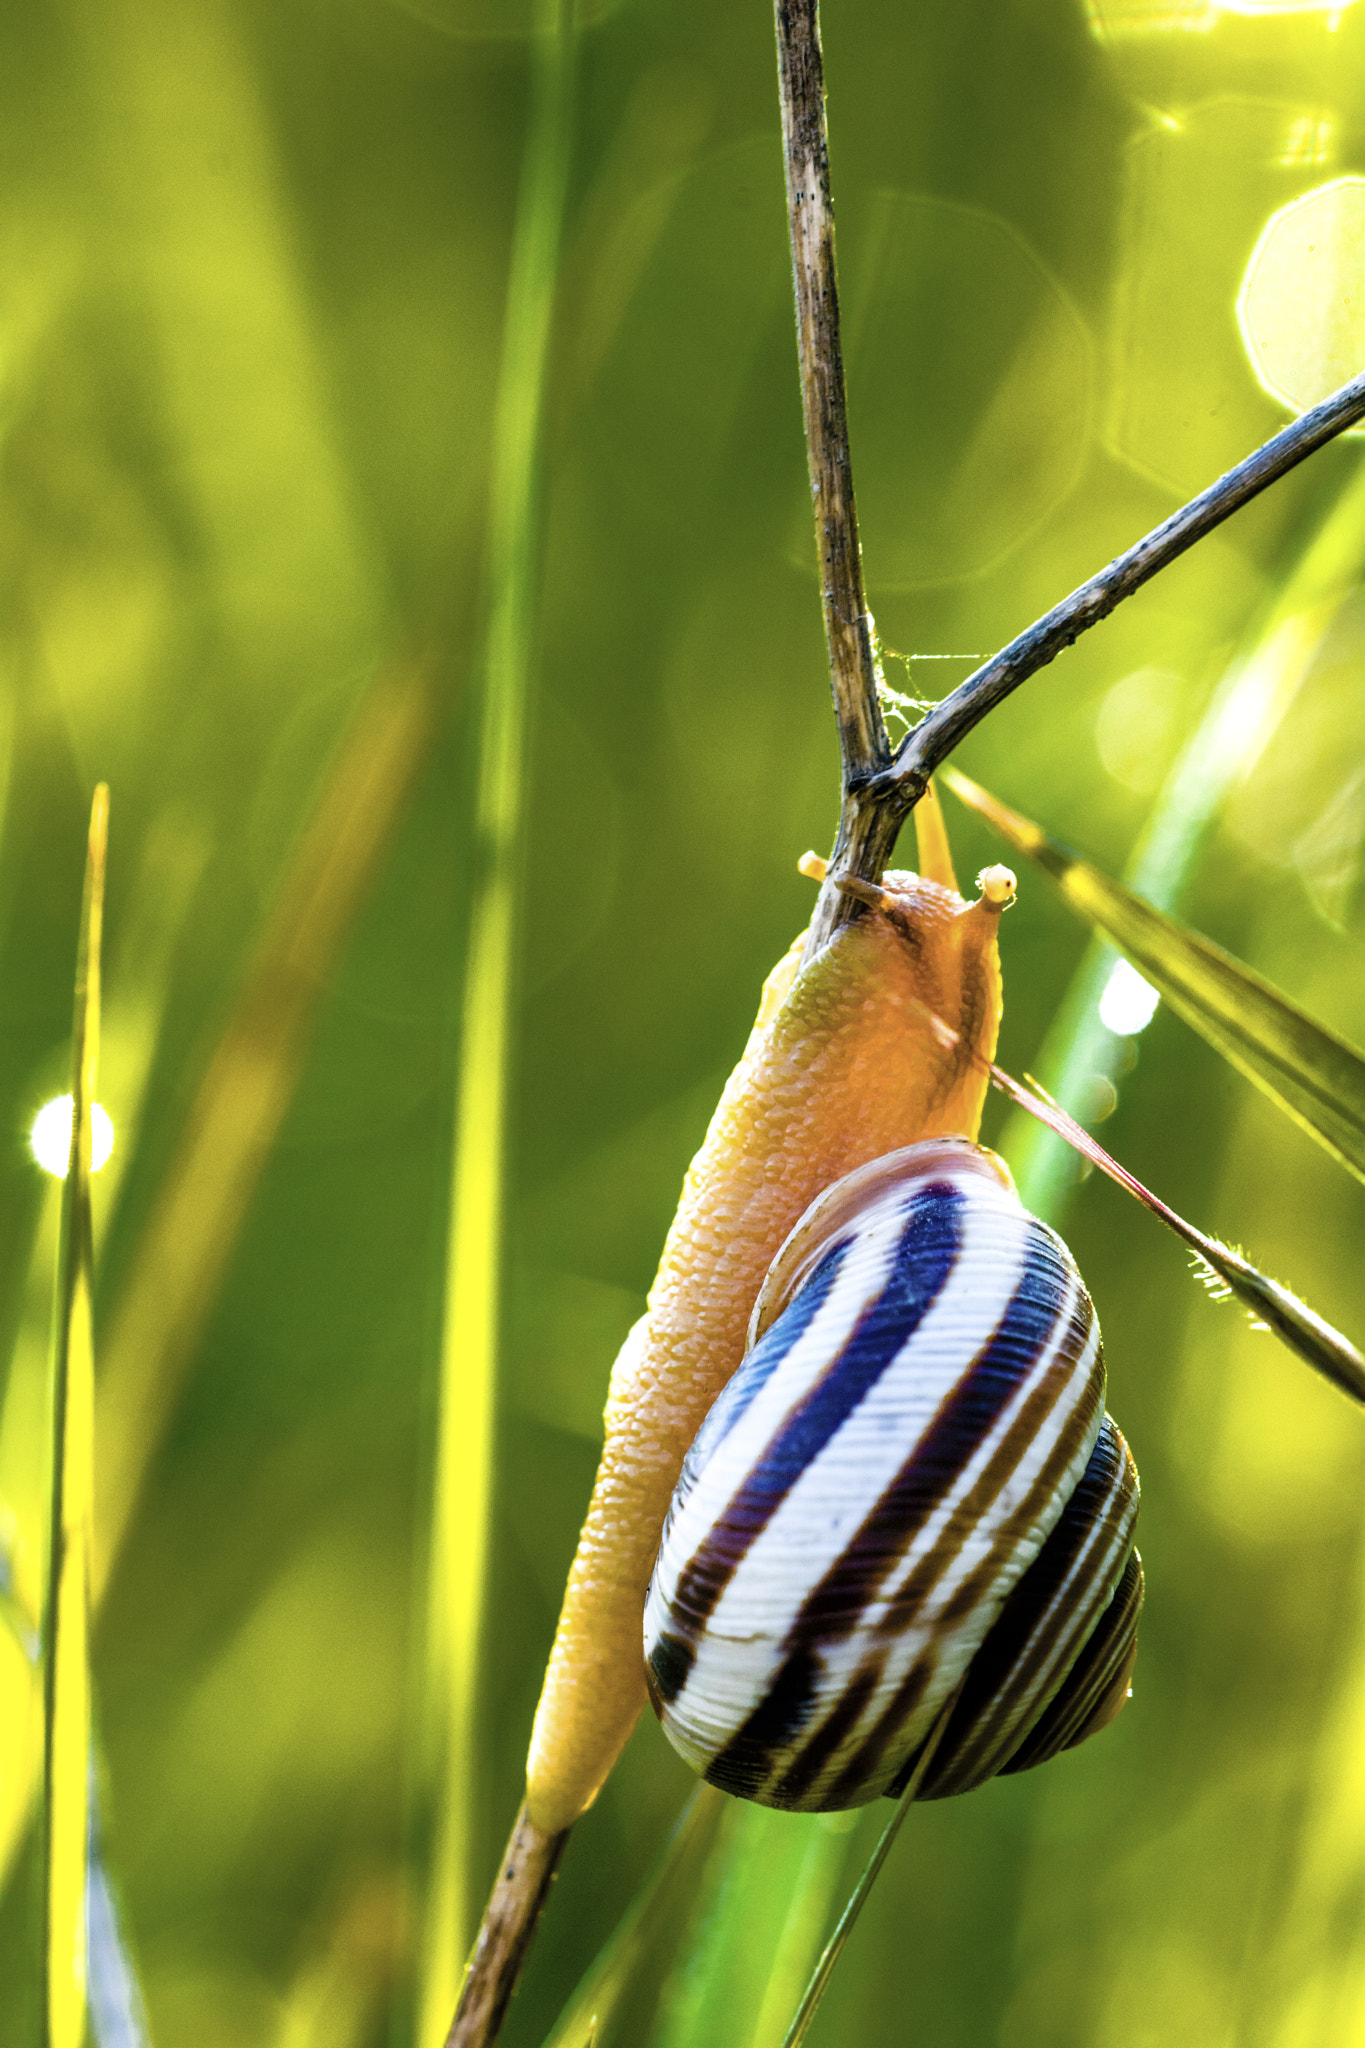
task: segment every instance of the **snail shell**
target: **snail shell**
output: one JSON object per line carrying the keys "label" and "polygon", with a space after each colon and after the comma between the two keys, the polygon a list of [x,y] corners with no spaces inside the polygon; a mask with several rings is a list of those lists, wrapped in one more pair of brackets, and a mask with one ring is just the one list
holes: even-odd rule
{"label": "snail shell", "polygon": [[698,1431],[674,1493],[645,1607],[645,1655],[650,1693],[670,1743],[713,1784],[768,1805],[807,1811],[852,1807],[900,1789],[945,1703],[959,1691],[918,1797],[964,1792],[998,1772],[1026,1768],[1101,1727],[1127,1697],[1142,1577],[1132,1546],[1138,1487],[1128,1448],[1103,1410],[1104,1361],[1094,1309],[1065,1243],[1021,1206],[1003,1163],[965,1138],[941,1137],[901,1149],[846,1176],[811,1205],[774,1260],[750,1321],[750,1349]]}

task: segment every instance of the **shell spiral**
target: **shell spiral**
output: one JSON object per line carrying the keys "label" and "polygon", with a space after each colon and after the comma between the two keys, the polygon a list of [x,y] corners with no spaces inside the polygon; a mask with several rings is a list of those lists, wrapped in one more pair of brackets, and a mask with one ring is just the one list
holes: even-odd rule
{"label": "shell spiral", "polygon": [[1040,1762],[1104,1725],[1127,1697],[1143,1582],[1133,1543],[1138,1479],[1124,1441],[1104,1411],[1104,1360],[1094,1308],[1063,1240],[1024,1210],[1000,1161],[966,1139],[941,1138],[905,1148],[846,1177],[814,1202],[776,1258],[754,1311],[746,1357],[705,1418],[681,1470],[646,1601],[644,1643],[650,1693],[670,1743],[709,1782],[764,1804],[799,1810],[836,1810],[899,1792],[946,1703],[956,1695],[918,1797],[942,1797]]}

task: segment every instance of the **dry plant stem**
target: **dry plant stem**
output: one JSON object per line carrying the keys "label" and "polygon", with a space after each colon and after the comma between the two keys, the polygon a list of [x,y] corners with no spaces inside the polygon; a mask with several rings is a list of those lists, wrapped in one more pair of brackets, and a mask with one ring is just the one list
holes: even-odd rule
{"label": "dry plant stem", "polygon": [[569,1833],[546,1834],[533,1824],[523,1801],[509,1840],[466,1973],[460,2000],[444,2048],[479,2048],[496,2037]]}
{"label": "dry plant stem", "polygon": [[[830,866],[872,879],[886,867],[904,809],[862,802],[856,793],[869,778],[887,774],[893,759],[878,700],[876,664],[862,578],[842,360],[821,49],[816,0],[776,0],[775,11],[781,111],[803,413],[832,687],[841,746],[843,801],[838,836]],[[807,959],[819,950],[854,907],[831,885],[822,892],[807,944]]]}

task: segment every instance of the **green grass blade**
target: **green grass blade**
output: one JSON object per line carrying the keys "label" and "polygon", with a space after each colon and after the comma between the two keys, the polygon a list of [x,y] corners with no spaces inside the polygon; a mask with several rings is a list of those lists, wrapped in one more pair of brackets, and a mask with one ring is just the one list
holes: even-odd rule
{"label": "green grass blade", "polygon": [[[1249,776],[1303,689],[1346,605],[1355,595],[1365,561],[1365,471],[1358,471],[1341,492],[1299,555],[1276,595],[1245,636],[1160,790],[1122,879],[1158,910],[1174,912],[1227,797]],[[1096,937],[1072,980],[1044,1044],[1039,1067],[1053,1096],[1074,1111],[1097,1077],[1115,1081],[1123,1044],[1100,1020],[1097,1007],[1119,954],[1106,940]],[[1023,1198],[1032,1210],[1055,1221],[1074,1179],[1074,1156],[1065,1142],[1027,1116],[1014,1117],[1003,1142]]]}
{"label": "green grass blade", "polygon": [[1325,1028],[1254,971],[1108,877],[956,771],[947,771],[943,778],[960,799],[992,823],[1015,851],[1027,855],[1051,877],[1070,907],[1113,941],[1188,1024],[1361,1180],[1365,1180],[1365,1056]]}
{"label": "green grass blade", "polygon": [[417,2021],[418,2048],[432,2048],[445,2039],[476,1914],[472,1862],[476,1772],[476,1699],[491,1485],[493,1412],[500,1300],[504,1149],[518,859],[524,811],[524,742],[533,653],[540,457],[547,373],[569,152],[573,39],[569,0],[541,0],[533,61],[532,101],[514,234],[493,440],[488,549],[488,604],[476,821],[478,868],[468,941],[452,1172],[427,1620],[426,1732],[432,1829]]}
{"label": "green grass blade", "polygon": [[100,784],[92,808],[78,945],[72,1042],[72,1136],[62,1202],[53,1329],[51,1497],[44,1604],[43,2017],[43,2048],[80,2048],[85,2036],[87,1959],[85,1912],[87,1868],[90,1728],[89,1629],[93,1459],[92,1240],[89,1187],[92,1105],[98,1067],[100,978],[108,793]]}
{"label": "green grass blade", "polygon": [[703,1783],[689,1801],[658,1864],[584,1978],[544,2046],[550,2048],[623,2048],[640,2035],[645,2014],[651,2011],[690,1926],[706,1876],[709,1860],[733,1809],[722,1794]]}
{"label": "green grass blade", "polygon": [[782,2048],[797,2048],[805,2039],[830,1978],[917,1794],[961,1691],[960,1683],[946,1702],[922,1748],[897,1806],[869,1857],[835,1929],[826,1944],[782,2042]]}
{"label": "green grass blade", "polygon": [[821,1948],[837,1886],[846,1862],[853,1816],[794,1816],[731,1799],[689,1930],[663,1988],[650,2048],[778,2048],[793,2006]]}
{"label": "green grass blade", "polygon": [[[546,2048],[610,2048],[648,2042],[650,2048],[774,2048],[803,2039],[832,1972],[932,1757],[946,1711],[925,1746],[906,1792],[874,1848],[830,1939],[825,1936],[859,1814],[792,1815],[733,1799],[723,1800],[706,1859],[683,1897],[672,1873],[681,1840],[649,1900],[634,1909]],[[620,2013],[597,2003],[601,1988],[617,1992]],[[622,1986],[618,1979],[629,1968],[644,1983]]]}

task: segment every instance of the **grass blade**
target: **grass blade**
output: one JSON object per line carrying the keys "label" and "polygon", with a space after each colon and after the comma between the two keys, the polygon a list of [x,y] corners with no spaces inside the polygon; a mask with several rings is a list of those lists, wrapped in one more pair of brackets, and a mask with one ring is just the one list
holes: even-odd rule
{"label": "grass blade", "polygon": [[[1252,772],[1306,684],[1359,581],[1365,558],[1365,471],[1356,471],[1313,533],[1275,596],[1244,637],[1166,778],[1124,873],[1125,884],[1161,911],[1175,912],[1212,827],[1232,791]],[[1039,1065],[1055,1098],[1074,1109],[1097,1077],[1117,1083],[1124,1042],[1099,1017],[1099,1003],[1119,956],[1114,947],[1097,934],[1076,972],[1049,1031]],[[1021,1113],[1007,1130],[1004,1145],[1025,1203],[1036,1213],[1056,1223],[1074,1180],[1075,1152],[1049,1129]]]}
{"label": "grass blade", "polygon": [[[43,1717],[43,1681],[40,1624],[31,1606],[16,1589],[11,1557],[0,1537],[0,1759],[0,1896],[4,1890],[14,1857],[27,1832],[30,1815],[42,1773]],[[46,1553],[46,1527],[40,1539],[40,1551]]]}
{"label": "grass blade", "polygon": [[923,1746],[910,1777],[894,1811],[865,1866],[834,1931],[822,1953],[782,2043],[782,2048],[797,2048],[804,2041],[828,1982],[922,1783],[962,1688],[959,1684],[941,1710],[939,1716]]}
{"label": "grass blade", "polygon": [[428,675],[406,664],[380,680],[363,704],[337,755],[195,1099],[136,1254],[110,1314],[99,1389],[98,1422],[101,1452],[96,1510],[93,1594],[101,1599],[150,1465],[277,1131],[294,1093],[321,990],[427,750],[438,707]]}
{"label": "grass blade", "polygon": [[856,1815],[793,1815],[728,1799],[716,1847],[698,1890],[696,1905],[658,1999],[658,2018],[647,2036],[652,2048],[778,2048],[792,2008],[820,1952]]}
{"label": "grass blade", "polygon": [[[1350,1397],[1365,1405],[1365,1356],[1337,1330],[1283,1286],[1264,1275],[1238,1252],[1198,1230],[1160,1199],[1108,1153],[1092,1135],[1033,1081],[1027,1088],[999,1066],[970,1051],[969,1055],[996,1088],[1020,1109],[1041,1122],[1159,1218],[1194,1251],[1204,1276],[1238,1298],[1255,1317]],[[962,1036],[922,1003],[918,1009],[945,1047],[962,1048]]]}
{"label": "grass blade", "polygon": [[418,2003],[418,2048],[433,2048],[446,2037],[477,1912],[471,1872],[476,1775],[476,1702],[492,1471],[492,1435],[500,1302],[504,1150],[518,858],[524,803],[524,736],[532,668],[541,439],[568,163],[574,35],[569,0],[539,0],[529,123],[513,242],[493,439],[488,551],[488,603],[476,824],[479,865],[468,940],[453,1154],[428,1597],[425,1726],[432,1831]]}
{"label": "grass blade", "polygon": [[1365,1356],[1345,1337],[1287,1289],[1259,1271],[1238,1252],[1198,1230],[1139,1182],[1060,1106],[1030,1091],[993,1064],[990,1069],[992,1083],[1019,1107],[1044,1123],[1163,1221],[1194,1251],[1201,1267],[1237,1299],[1262,1323],[1342,1391],[1365,1406]]}
{"label": "grass blade", "polygon": [[693,1793],[653,1874],[645,1881],[611,1938],[584,1978],[546,2043],[544,2048],[611,2048],[638,2038],[688,1930],[709,1863],[731,1804],[715,1789],[703,1784]]}
{"label": "grass blade", "polygon": [[36,1666],[40,1660],[41,1646],[38,1631],[27,1608],[15,1591],[12,1561],[7,1548],[0,1537],[0,1619],[13,1645],[18,1649],[26,1663]]}
{"label": "grass blade", "polygon": [[45,1977],[42,2030],[43,2048],[80,2048],[85,2034],[87,1961],[85,1917],[89,1799],[90,1691],[88,1650],[93,1467],[92,1233],[89,1191],[91,1118],[98,1063],[100,1003],[100,960],[108,813],[108,788],[98,786],[92,807],[78,944],[72,1041],[72,1134],[62,1201],[53,1330],[51,1496],[44,1603],[43,1953]]}
{"label": "grass blade", "polygon": [[1157,909],[1054,840],[1041,829],[956,771],[946,770],[943,778],[958,797],[990,822],[1017,852],[1027,855],[1051,877],[1070,906],[1115,943],[1187,1023],[1353,1173],[1365,1181],[1365,1059],[1357,1049],[1322,1026],[1256,973],[1203,937]]}
{"label": "grass blade", "polygon": [[149,2048],[149,2035],[140,1983],[123,1935],[120,1912],[103,1851],[98,1774],[92,1749],[90,1776],[90,1813],[86,1908],[86,1919],[89,1948],[89,2011],[94,2048]]}

